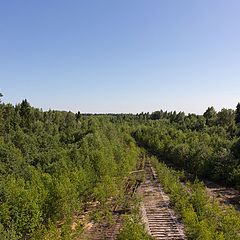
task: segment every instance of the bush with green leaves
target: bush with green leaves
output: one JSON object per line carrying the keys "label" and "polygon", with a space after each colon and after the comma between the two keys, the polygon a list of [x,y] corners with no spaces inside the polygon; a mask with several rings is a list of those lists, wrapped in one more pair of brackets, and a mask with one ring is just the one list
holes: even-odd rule
{"label": "bush with green leaves", "polygon": [[123,227],[120,233],[117,238],[117,240],[153,240],[153,239],[147,232],[145,227],[141,222],[141,220],[137,217],[133,215],[129,215],[131,216],[126,216]]}

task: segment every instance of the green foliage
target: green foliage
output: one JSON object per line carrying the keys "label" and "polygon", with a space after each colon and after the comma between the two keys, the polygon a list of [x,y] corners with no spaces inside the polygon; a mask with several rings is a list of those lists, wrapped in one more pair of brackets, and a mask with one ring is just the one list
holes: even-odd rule
{"label": "green foliage", "polygon": [[[17,179],[17,180],[13,177],[9,177],[1,181],[1,197],[2,201],[0,207],[0,214],[1,224],[5,227],[7,231],[12,232],[16,232],[17,237],[25,237],[33,233],[35,229],[41,225],[43,218],[43,213],[42,208],[44,203],[44,199],[46,195],[46,193],[42,187],[29,182],[25,182],[24,179]],[[8,229],[9,225],[12,228]]]}
{"label": "green foliage", "polygon": [[232,208],[226,207],[225,209],[221,209],[218,204],[210,202],[203,184],[198,181],[192,184],[188,183],[185,187],[179,180],[179,173],[167,167],[165,164],[161,163],[156,159],[152,158],[152,161],[156,169],[161,182],[166,192],[170,193],[170,199],[175,208],[182,218],[188,238],[193,240],[198,239],[221,240],[240,239],[239,233],[240,231],[240,216],[238,212]]}
{"label": "green foliage", "polygon": [[[31,106],[26,99],[15,106],[0,102],[0,235],[2,239],[69,239],[73,238],[71,231],[71,217],[75,214],[81,214],[86,203],[94,201],[100,202],[99,215],[103,218],[110,217],[110,200],[120,201],[123,197],[126,176],[136,167],[139,151],[131,134],[139,143],[158,156],[162,157],[173,164],[190,172],[199,177],[207,177],[219,181],[223,181],[236,186],[240,186],[239,122],[238,118],[240,106],[235,112],[224,108],[218,113],[212,108],[208,109],[203,116],[192,114],[186,115],[182,112],[169,112],[159,111],[151,113],[108,115],[91,115],[51,110],[44,112]],[[215,206],[210,205],[201,184],[197,182],[191,186],[191,195],[184,189],[178,180],[179,176],[163,167],[158,167],[165,189],[169,192],[177,210],[183,217],[190,239],[235,239],[239,226],[239,222],[234,211],[227,210],[228,214],[224,214]],[[149,239],[142,226],[137,223],[136,219],[128,218],[124,227],[125,231],[120,234],[120,239]]]}
{"label": "green foliage", "polygon": [[209,107],[205,112],[203,115],[205,117],[207,125],[211,126],[215,124],[217,119],[217,113],[213,107]]}
{"label": "green foliage", "polygon": [[111,118],[106,116],[88,116],[76,115],[70,112],[49,111],[47,112],[31,107],[27,100],[15,106],[8,104],[0,104],[0,124],[1,128],[0,143],[0,236],[4,239],[72,239],[71,226],[71,217],[76,213],[81,214],[86,203],[92,201],[101,202],[104,218],[109,212],[108,200],[112,198],[117,198],[122,194],[124,187],[124,178],[135,168],[138,157],[138,150],[129,132],[127,125],[118,123],[112,123]]}
{"label": "green foliage", "polygon": [[143,224],[139,223],[140,220],[137,218],[133,216],[127,216],[124,222],[124,224],[123,228],[117,238],[117,240],[153,240],[152,237],[149,236]]}
{"label": "green foliage", "polygon": [[147,148],[152,153],[173,164],[178,167],[186,169],[189,172],[196,176],[208,178],[217,181],[223,181],[229,184],[238,186],[239,185],[237,170],[240,162],[239,145],[239,140],[232,138],[232,132],[228,134],[228,126],[217,126],[207,127],[203,130],[197,131],[183,129],[184,123],[177,126],[163,120],[153,122],[149,122],[143,125],[138,126],[133,134],[134,137],[139,144]]}
{"label": "green foliage", "polygon": [[238,103],[236,109],[235,117],[235,121],[238,125],[240,122],[240,103]]}

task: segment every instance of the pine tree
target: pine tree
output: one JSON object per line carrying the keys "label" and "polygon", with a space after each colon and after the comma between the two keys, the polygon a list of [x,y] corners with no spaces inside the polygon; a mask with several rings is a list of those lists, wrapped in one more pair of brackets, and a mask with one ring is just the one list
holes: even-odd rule
{"label": "pine tree", "polygon": [[[0,136],[3,132],[3,122],[2,109],[2,105],[1,105],[0,106]],[[0,93],[0,104],[1,104],[1,99],[2,96],[3,98],[3,94],[1,93]]]}
{"label": "pine tree", "polygon": [[207,125],[211,126],[214,125],[217,119],[217,113],[214,108],[215,107],[209,107],[205,112],[203,115],[205,117]]}
{"label": "pine tree", "polygon": [[240,103],[238,103],[236,107],[235,117],[235,121],[237,124],[240,123]]}

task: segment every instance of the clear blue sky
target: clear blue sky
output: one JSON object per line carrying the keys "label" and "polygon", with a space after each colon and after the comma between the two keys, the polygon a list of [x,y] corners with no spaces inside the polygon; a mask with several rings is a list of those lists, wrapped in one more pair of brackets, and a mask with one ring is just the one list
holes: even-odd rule
{"label": "clear blue sky", "polygon": [[240,99],[240,0],[110,0],[55,0],[27,1],[27,0],[0,1],[0,90],[4,95],[3,101],[15,104],[23,99],[27,98],[32,105],[46,109],[61,109],[85,112],[131,112],[152,111],[160,109],[202,113],[208,106],[213,105],[218,110],[223,107],[234,108]]}

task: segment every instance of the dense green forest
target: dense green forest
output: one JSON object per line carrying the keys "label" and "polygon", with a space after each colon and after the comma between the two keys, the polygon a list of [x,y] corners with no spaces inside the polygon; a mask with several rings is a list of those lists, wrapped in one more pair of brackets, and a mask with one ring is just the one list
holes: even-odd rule
{"label": "dense green forest", "polygon": [[[223,109],[219,112],[216,112],[213,107],[208,108],[205,113],[201,116],[190,114],[186,116],[183,112],[178,113],[174,112],[169,113],[161,111],[155,112],[148,116],[147,120],[143,121],[137,128],[133,135],[137,142],[162,159],[178,168],[182,168],[196,176],[209,179],[240,188],[240,140],[239,136],[240,130],[240,104],[238,104],[236,111],[229,109]],[[143,115],[138,118],[144,119]]]}
{"label": "dense green forest", "polygon": [[[0,115],[1,136],[0,141],[0,233],[1,239],[43,239],[43,235],[48,239],[54,239],[56,231],[55,227],[58,220],[62,220],[67,223],[69,218],[76,212],[82,212],[86,202],[99,201],[106,210],[107,199],[117,196],[121,197],[121,192],[124,187],[123,181],[125,176],[134,169],[138,158],[138,151],[131,136],[122,124],[113,124],[109,116],[83,116],[69,112],[50,111],[44,112],[31,106],[25,99],[21,104],[14,106],[10,104],[1,104]],[[62,230],[60,238],[64,239],[67,233]]]}
{"label": "dense green forest", "polygon": [[[240,188],[240,103],[236,110],[224,109],[219,112],[215,111],[213,107],[208,108],[202,116],[192,114],[186,115],[182,113],[157,111],[152,113],[130,114],[117,114],[95,115],[50,110],[46,111],[32,107],[27,100],[23,100],[20,104],[14,105],[0,102],[0,233],[1,239],[69,239],[69,225],[74,214],[83,212],[87,203],[95,201],[99,202],[103,215],[109,211],[108,200],[113,198],[117,201],[123,197],[126,176],[136,168],[139,160],[140,149],[138,145],[145,148],[151,153],[179,169],[184,169],[196,177],[209,179],[231,185]],[[128,228],[132,228],[132,224],[127,224]],[[139,225],[141,234],[145,234]],[[120,236],[129,236],[126,232]]]}

